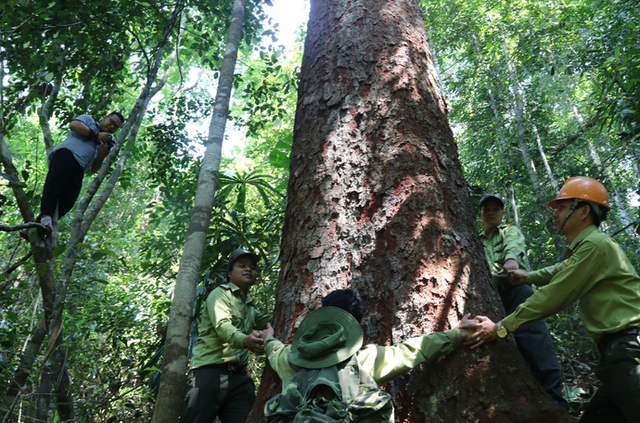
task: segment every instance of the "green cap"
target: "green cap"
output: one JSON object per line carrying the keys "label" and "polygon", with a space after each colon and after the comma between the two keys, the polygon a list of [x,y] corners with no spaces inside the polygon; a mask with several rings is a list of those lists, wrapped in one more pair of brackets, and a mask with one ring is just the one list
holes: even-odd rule
{"label": "green cap", "polygon": [[240,248],[233,251],[229,258],[228,265],[228,272],[232,272],[235,261],[241,257],[246,256],[250,256],[256,264],[259,260],[259,256],[247,250]]}
{"label": "green cap", "polygon": [[505,205],[505,202],[499,194],[491,194],[489,193],[484,195],[481,199],[479,203],[480,207],[482,207],[484,203],[490,200],[494,200],[498,201],[503,209]]}

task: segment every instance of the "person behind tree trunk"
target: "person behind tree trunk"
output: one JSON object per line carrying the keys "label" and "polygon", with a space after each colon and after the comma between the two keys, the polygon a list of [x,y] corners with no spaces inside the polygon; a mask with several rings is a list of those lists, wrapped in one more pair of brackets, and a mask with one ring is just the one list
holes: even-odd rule
{"label": "person behind tree trunk", "polygon": [[[292,345],[285,345],[274,337],[274,331],[270,324],[260,333],[269,362],[282,381],[282,392],[265,404],[265,416],[268,422],[287,422],[297,415],[298,421],[332,421],[329,417],[342,421],[349,416],[352,420],[356,414],[359,422],[380,422],[393,421],[393,407],[389,396],[377,387],[424,362],[428,363],[456,349],[474,331],[459,328],[410,339],[392,346],[368,345],[362,348],[362,331],[360,325],[364,312],[363,302],[359,295],[351,289],[333,291],[323,298],[321,308],[309,314],[301,323],[295,334]],[[466,315],[460,323],[470,323]],[[321,397],[306,398],[305,393]]]}
{"label": "person behind tree trunk", "polygon": [[253,381],[247,374],[247,369],[249,351],[260,355],[264,353],[262,340],[254,329],[263,330],[272,317],[261,312],[254,306],[249,290],[256,283],[256,268],[259,257],[245,249],[236,249],[230,256],[228,263],[227,283],[220,285],[209,294],[202,310],[197,339],[193,352],[187,383],[187,390],[181,415],[180,423],[213,423],[217,416],[224,423],[244,423],[255,401],[255,387]]}
{"label": "person behind tree trunk", "polygon": [[[519,269],[525,268],[525,238],[516,226],[504,224],[503,220],[506,214],[504,201],[498,194],[486,194],[480,201],[480,216],[485,229],[479,233],[483,243],[495,286],[499,293],[502,303],[507,314],[512,313],[518,305],[522,303],[535,292],[529,284],[514,286],[507,281],[507,272]],[[562,379],[560,366],[546,322],[542,319],[513,334],[517,345],[523,357],[527,362],[535,378],[558,405],[566,408],[567,404],[562,395]]]}
{"label": "person behind tree trunk", "polygon": [[610,208],[606,188],[599,182],[589,177],[577,176],[567,180],[556,198],[548,204],[555,209],[554,216],[555,225],[564,233],[570,243],[571,257],[563,262],[535,271],[527,272],[522,269],[508,271],[509,282],[513,284],[535,283],[540,288],[513,312],[497,323],[485,316],[476,316],[474,323],[465,324],[466,329],[476,327],[476,332],[464,342],[476,349],[483,344],[506,336],[510,332],[516,333],[526,326],[559,312],[579,300],[579,315],[587,331],[596,342],[600,355],[600,362],[595,372],[601,384],[589,403],[581,418],[580,423],[611,422],[640,422],[640,278],[620,246],[608,235],[597,230]]}
{"label": "person behind tree trunk", "polygon": [[81,191],[84,173],[98,171],[113,145],[112,135],[117,131],[124,122],[123,114],[113,111],[98,124],[90,115],[80,115],[70,122],[69,126],[70,132],[66,139],[49,154],[49,169],[46,177],[41,200],[41,211],[38,220],[44,227],[47,233],[52,231],[52,218],[57,210],[59,219],[68,213],[73,207]]}

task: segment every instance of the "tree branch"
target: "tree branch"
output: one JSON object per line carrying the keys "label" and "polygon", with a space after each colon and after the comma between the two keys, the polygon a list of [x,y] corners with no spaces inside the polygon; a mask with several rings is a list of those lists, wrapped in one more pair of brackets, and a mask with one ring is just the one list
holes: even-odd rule
{"label": "tree branch", "polygon": [[592,120],[581,125],[577,131],[567,137],[566,138],[563,143],[557,146],[550,151],[549,155],[553,156],[559,153],[569,146],[579,138],[582,134],[584,132],[589,128],[594,127],[599,116],[597,113]]}
{"label": "tree branch", "polygon": [[39,228],[45,229],[45,227],[41,224],[37,222],[27,222],[29,223],[20,224],[12,226],[3,224],[0,223],[0,231],[8,232],[12,232],[22,230],[22,229]]}
{"label": "tree branch", "polygon": [[[25,222],[29,222],[34,220],[34,215],[28,200],[21,184],[11,183],[11,187],[19,207],[22,217]],[[9,148],[4,139],[3,133],[0,130],[0,158],[6,173],[16,180],[20,180],[18,172],[13,164]]]}
{"label": "tree branch", "polygon": [[31,257],[32,257],[33,254],[30,250],[30,252],[20,259],[15,263],[4,270],[1,272],[4,274],[9,274],[15,270],[24,263]]}
{"label": "tree branch", "polygon": [[43,133],[47,156],[48,156],[54,147],[54,142],[49,123],[53,110],[53,106],[58,96],[62,82],[62,76],[60,73],[54,82],[52,90],[44,104],[38,109],[38,116],[41,129]]}

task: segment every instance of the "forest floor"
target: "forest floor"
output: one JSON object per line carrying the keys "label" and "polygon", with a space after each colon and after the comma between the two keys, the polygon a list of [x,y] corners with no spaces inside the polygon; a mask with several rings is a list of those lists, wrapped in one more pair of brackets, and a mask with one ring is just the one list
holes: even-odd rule
{"label": "forest floor", "polygon": [[569,404],[569,411],[572,416],[579,418],[584,410],[590,399],[600,384],[594,373],[594,371],[599,359],[598,353],[595,349],[587,348],[581,350],[575,351],[568,354],[558,354],[560,359],[564,382],[564,395]]}

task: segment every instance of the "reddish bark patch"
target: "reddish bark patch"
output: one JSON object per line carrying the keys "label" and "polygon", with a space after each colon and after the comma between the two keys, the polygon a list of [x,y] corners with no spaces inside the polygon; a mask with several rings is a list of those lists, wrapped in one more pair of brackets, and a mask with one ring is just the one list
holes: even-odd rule
{"label": "reddish bark patch", "polygon": [[383,199],[381,196],[377,196],[373,195],[369,200],[365,206],[358,221],[358,224],[363,225],[371,220],[372,216],[376,214],[382,205]]}

